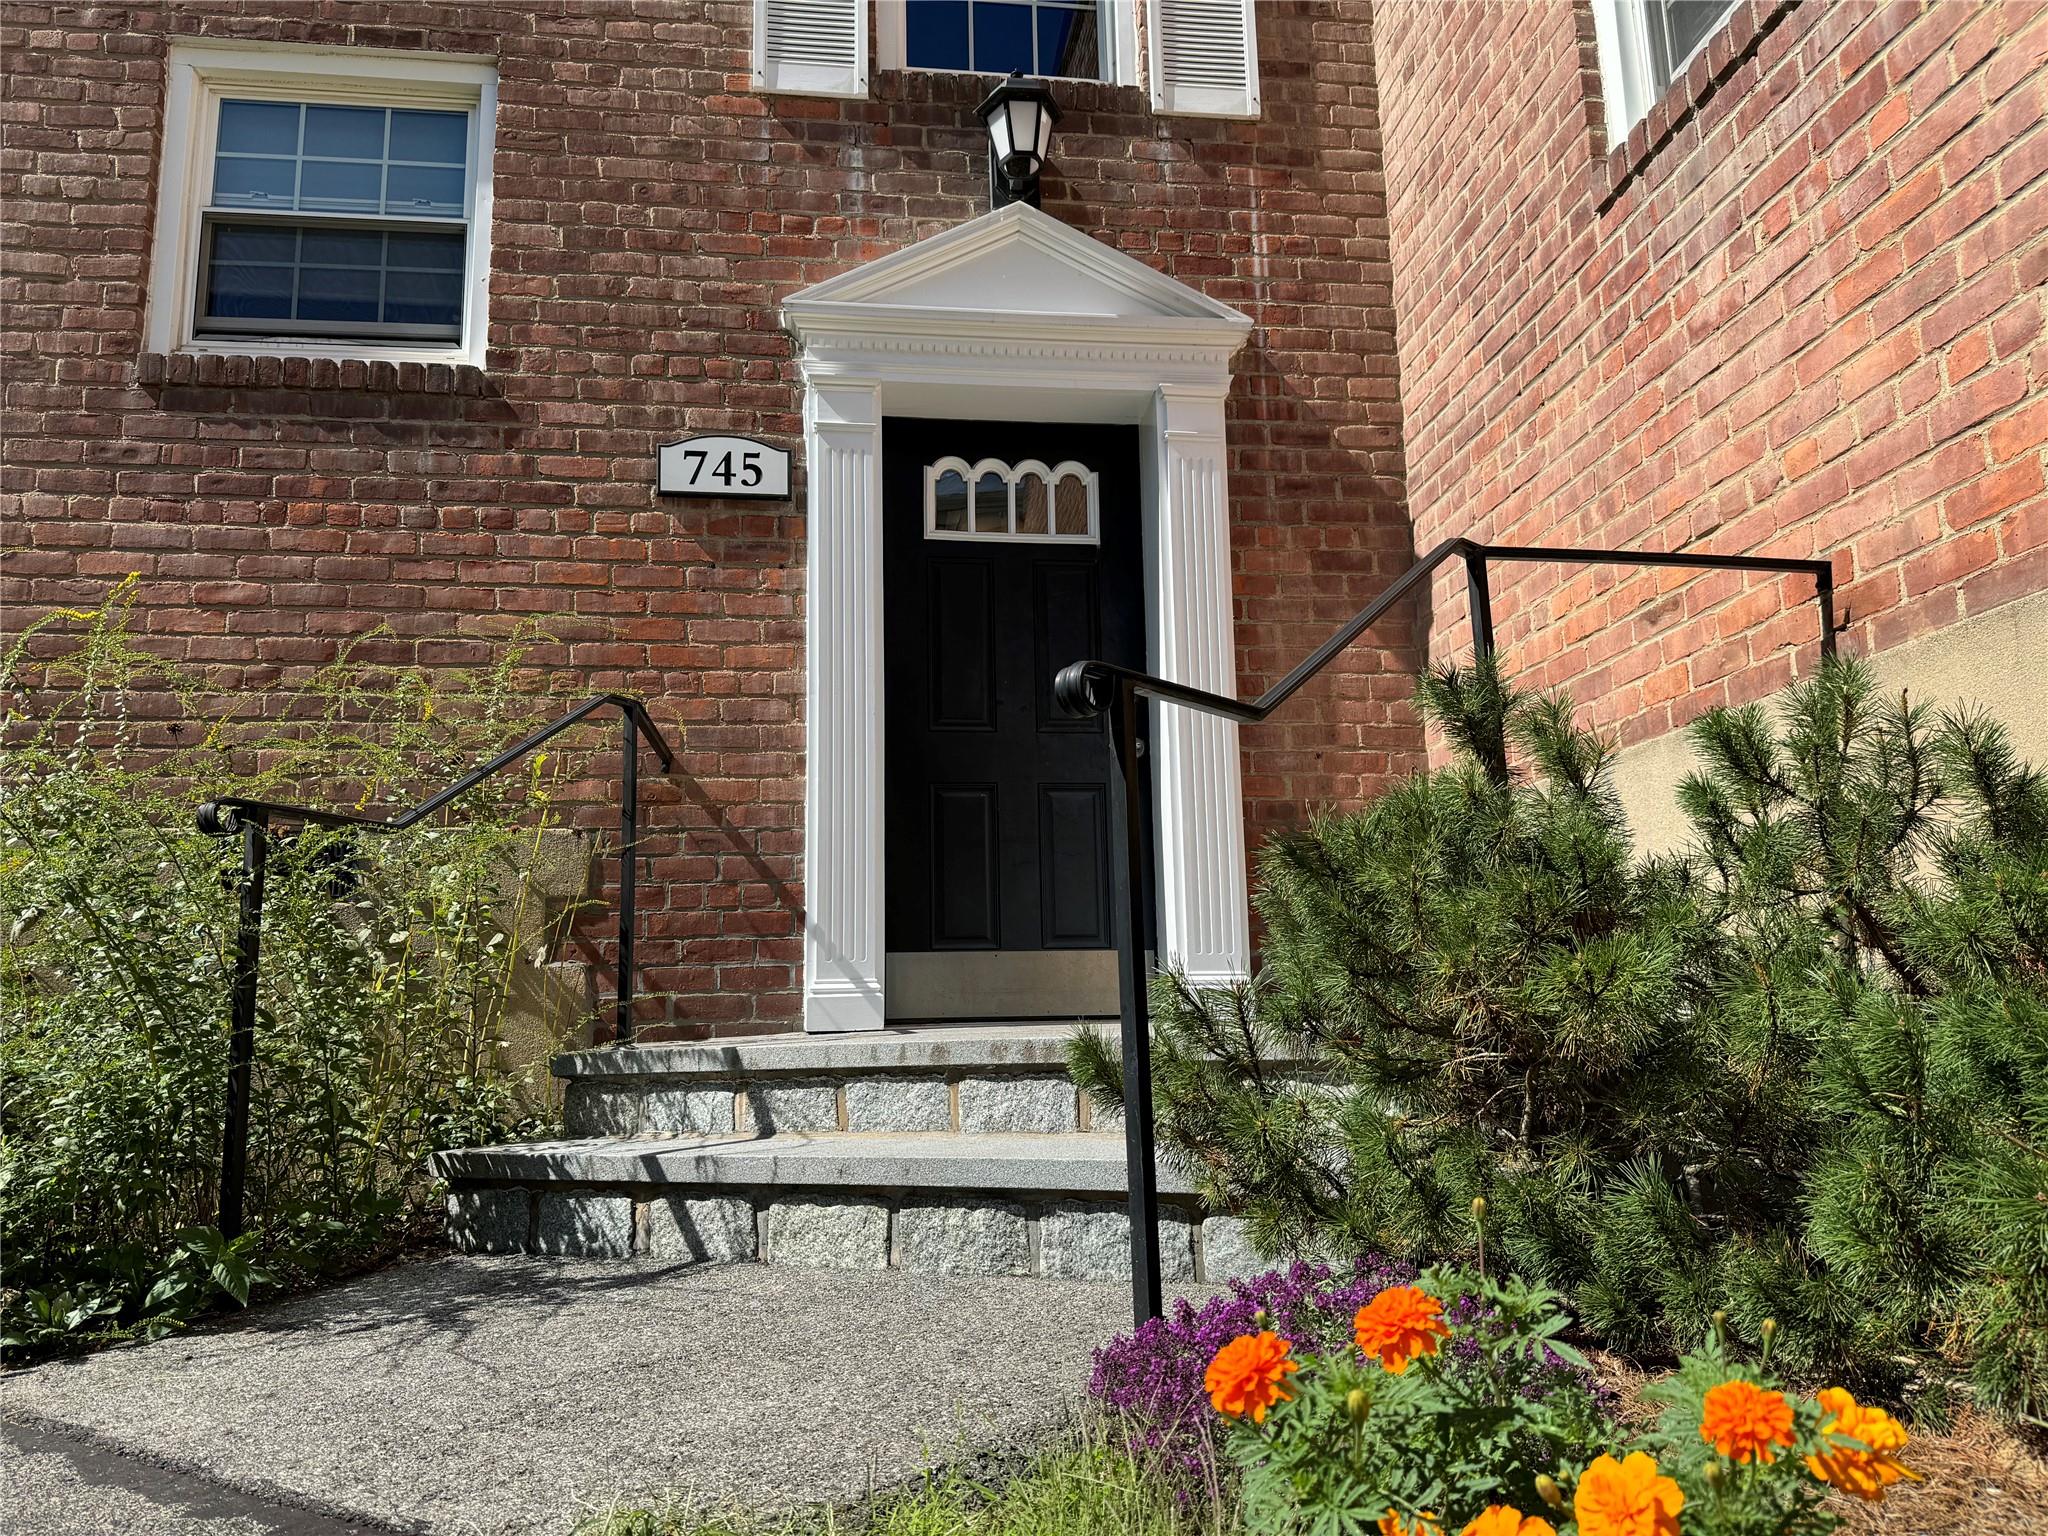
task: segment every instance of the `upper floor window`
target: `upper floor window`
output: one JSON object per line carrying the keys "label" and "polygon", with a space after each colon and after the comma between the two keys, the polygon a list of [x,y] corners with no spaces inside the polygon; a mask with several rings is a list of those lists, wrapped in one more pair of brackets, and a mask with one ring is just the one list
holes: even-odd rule
{"label": "upper floor window", "polygon": [[1595,0],[1594,12],[1610,145],[1620,145],[1672,83],[1683,76],[1692,60],[1720,28],[1735,7],[1736,0]]}
{"label": "upper floor window", "polygon": [[1106,61],[1095,0],[905,0],[904,61],[905,67],[1064,78],[1104,79]]}
{"label": "upper floor window", "polygon": [[1255,0],[753,0],[752,83],[760,91],[866,99],[869,93],[869,18],[872,13],[877,67],[1092,80],[1126,86],[1149,84],[1152,108],[1162,114],[1251,119],[1261,115]]}
{"label": "upper floor window", "polygon": [[158,219],[158,256],[150,293],[150,347],[481,362],[489,263],[490,133],[496,79],[487,66],[426,56],[178,48],[173,53]]}

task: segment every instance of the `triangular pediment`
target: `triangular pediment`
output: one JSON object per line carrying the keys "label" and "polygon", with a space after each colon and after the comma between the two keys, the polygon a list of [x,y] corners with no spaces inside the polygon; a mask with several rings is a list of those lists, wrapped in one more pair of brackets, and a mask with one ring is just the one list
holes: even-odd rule
{"label": "triangular pediment", "polygon": [[1187,322],[1245,332],[1252,326],[1249,317],[1034,208],[1021,203],[1007,206],[801,291],[784,302],[789,316],[800,323],[806,316],[922,313],[1001,318],[1140,323],[1162,321],[1169,330]]}

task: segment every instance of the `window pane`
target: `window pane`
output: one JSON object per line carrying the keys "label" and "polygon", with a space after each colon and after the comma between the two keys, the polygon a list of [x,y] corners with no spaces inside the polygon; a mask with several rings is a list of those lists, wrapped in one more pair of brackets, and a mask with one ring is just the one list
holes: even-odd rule
{"label": "window pane", "polygon": [[463,211],[464,172],[459,169],[438,169],[394,164],[389,167],[384,207],[386,212],[419,214],[458,215]]}
{"label": "window pane", "polygon": [[1652,23],[1653,40],[1661,31],[1662,55],[1656,62],[1667,83],[1678,75],[1691,56],[1712,33],[1732,8],[1731,0],[1661,0],[1662,26]]}
{"label": "window pane", "polygon": [[1001,0],[975,0],[973,7],[973,68],[980,72],[1004,74],[1014,71],[1030,74],[1036,72],[1033,53],[1032,10],[1028,4],[1005,3]]}
{"label": "window pane", "polygon": [[1086,536],[1089,531],[1087,485],[1080,476],[1069,474],[1061,479],[1054,488],[1056,531],[1061,535]]}
{"label": "window pane", "polygon": [[1017,533],[1022,534],[1042,535],[1050,532],[1048,487],[1044,479],[1034,472],[1019,479],[1016,489],[1017,513]]}
{"label": "window pane", "polygon": [[222,262],[216,259],[210,266],[207,299],[207,314],[227,318],[288,319],[292,308],[293,272],[289,267]]}
{"label": "window pane", "polygon": [[976,484],[974,502],[974,532],[1004,533],[1008,532],[1008,486],[1003,477],[992,470],[980,476]]}
{"label": "window pane", "polygon": [[288,208],[292,206],[297,165],[293,160],[253,159],[223,156],[216,161],[213,201],[218,204],[232,206],[267,206]]}
{"label": "window pane", "polygon": [[461,319],[461,274],[451,272],[391,271],[386,274],[384,320],[394,324],[457,325]]}
{"label": "window pane", "polygon": [[378,319],[379,274],[377,270],[309,268],[301,270],[297,317],[304,320],[372,322]]}
{"label": "window pane", "polygon": [[395,268],[419,268],[460,273],[464,265],[464,236],[458,234],[422,233],[400,233],[395,231],[389,235],[388,264]]}
{"label": "window pane", "polygon": [[377,231],[343,230],[323,230],[308,228],[304,234],[299,258],[308,265],[378,267],[383,260],[384,236]]}
{"label": "window pane", "polygon": [[304,155],[375,161],[383,158],[386,111],[380,108],[310,106],[306,110],[303,147]]}
{"label": "window pane", "polygon": [[222,225],[215,228],[212,256],[215,262],[292,264],[296,260],[298,233],[294,228],[279,229],[266,226]]}
{"label": "window pane", "polygon": [[[309,225],[298,228],[222,222],[208,224],[209,260],[203,321],[275,321],[278,334],[347,334],[366,325],[388,327],[379,334],[445,337],[460,334],[464,296],[465,238],[461,233],[415,233]],[[247,324],[219,329],[267,330]],[[423,264],[415,269],[403,265],[408,260]]]}
{"label": "window pane", "polygon": [[934,526],[938,531],[967,532],[967,487],[965,479],[956,471],[948,470],[937,477],[935,485],[935,505]]}
{"label": "window pane", "polygon": [[391,134],[389,158],[395,161],[419,161],[443,165],[464,166],[467,158],[467,116],[461,113],[394,110],[391,115]]}
{"label": "window pane", "polygon": [[1094,79],[1099,73],[1098,47],[1092,12],[1044,5],[1037,12],[1038,40],[1038,71],[1045,75]]}
{"label": "window pane", "polygon": [[907,0],[905,21],[906,63],[910,68],[967,69],[971,67],[968,27],[968,0]]}
{"label": "window pane", "polygon": [[383,172],[381,165],[338,162],[307,161],[302,165],[298,207],[307,209],[335,211],[378,212],[381,206],[381,183]]}
{"label": "window pane", "polygon": [[221,104],[216,147],[219,153],[249,153],[292,156],[298,152],[300,106],[295,103],[273,103],[225,101]]}

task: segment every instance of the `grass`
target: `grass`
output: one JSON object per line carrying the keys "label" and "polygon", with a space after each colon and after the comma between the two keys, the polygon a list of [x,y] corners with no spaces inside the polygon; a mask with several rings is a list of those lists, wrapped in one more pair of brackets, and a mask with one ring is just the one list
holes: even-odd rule
{"label": "grass", "polygon": [[880,1496],[854,1511],[823,1509],[772,1516],[671,1505],[606,1511],[583,1522],[575,1536],[1244,1536],[1232,1501],[1207,1490],[1190,1494],[1145,1471],[1119,1448],[1100,1424],[1090,1424],[1027,1458],[984,1473],[948,1468],[927,1473],[921,1485]]}

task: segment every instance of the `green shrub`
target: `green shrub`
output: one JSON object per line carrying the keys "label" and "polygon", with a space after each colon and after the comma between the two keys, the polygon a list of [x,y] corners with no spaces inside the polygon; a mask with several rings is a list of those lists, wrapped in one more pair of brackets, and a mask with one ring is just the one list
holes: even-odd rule
{"label": "green shrub", "polygon": [[[1162,1143],[1215,1207],[1246,1213],[1263,1252],[1391,1252],[1430,1260],[1466,1252],[1465,1211],[1485,1196],[1488,1252],[1520,1274],[1565,1292],[1582,1318],[1623,1348],[1668,1356],[1698,1344],[1721,1306],[1751,1327],[1770,1314],[1787,1322],[1788,1367],[1895,1387],[1901,1358],[1967,1362],[1984,1397],[2016,1414],[2048,1410],[2048,785],[1985,720],[1877,702],[1866,670],[1845,660],[1790,693],[1778,731],[1760,708],[1713,713],[1692,728],[1705,767],[1682,791],[1696,840],[1683,858],[1636,859],[1595,738],[1575,726],[1566,701],[1516,696],[1487,664],[1426,679],[1420,703],[1456,751],[1453,765],[1402,784],[1357,814],[1321,817],[1263,852],[1257,901],[1267,934],[1256,986],[1204,994],[1164,976],[1155,987],[1155,1065]],[[1084,1036],[1072,1063],[1082,1085],[1113,1107],[1121,1072],[1108,1042]]]}
{"label": "green shrub", "polygon": [[519,966],[554,938],[526,878],[542,828],[559,819],[547,791],[560,766],[481,786],[446,824],[379,841],[319,830],[277,838],[271,855],[265,915],[245,1237],[230,1245],[215,1232],[239,840],[200,836],[192,818],[198,800],[235,793],[376,811],[409,802],[555,711],[521,677],[517,642],[482,673],[369,661],[384,642],[358,647],[261,715],[210,674],[154,659],[131,633],[126,589],[97,611],[58,613],[18,638],[0,673],[10,703],[0,785],[0,969],[5,1015],[0,1067],[0,1240],[6,1252],[5,1341],[12,1349],[158,1329],[226,1295],[246,1301],[250,1285],[358,1265],[403,1240],[424,1215],[423,1161],[431,1151],[539,1128],[545,1091],[501,1063],[496,1041]]}

